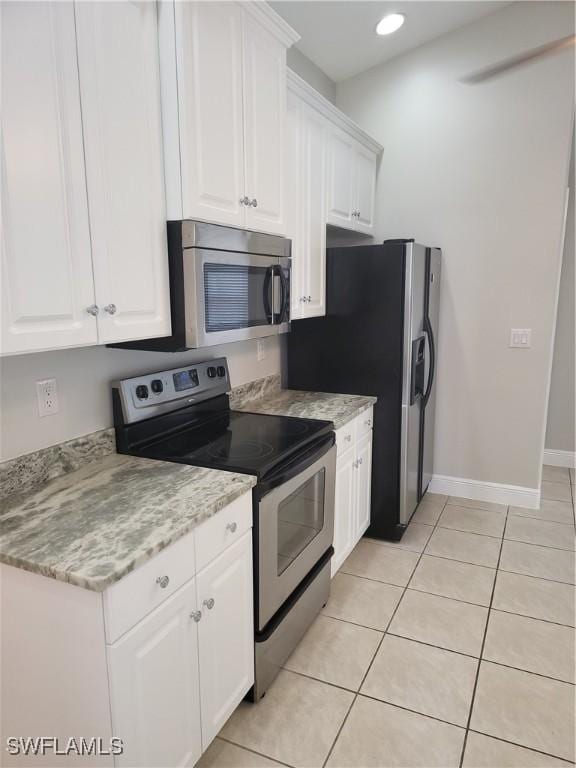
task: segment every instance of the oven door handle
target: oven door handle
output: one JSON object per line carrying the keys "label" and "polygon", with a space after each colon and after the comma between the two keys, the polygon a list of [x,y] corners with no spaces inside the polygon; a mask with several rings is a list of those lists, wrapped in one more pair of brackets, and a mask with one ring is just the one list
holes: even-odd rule
{"label": "oven door handle", "polygon": [[335,443],[335,434],[331,431],[328,435],[316,441],[303,453],[298,453],[293,460],[283,465],[277,473],[271,475],[258,483],[253,492],[256,499],[260,500],[273,489],[283,484],[299,474],[312,465],[323,456],[328,453]]}

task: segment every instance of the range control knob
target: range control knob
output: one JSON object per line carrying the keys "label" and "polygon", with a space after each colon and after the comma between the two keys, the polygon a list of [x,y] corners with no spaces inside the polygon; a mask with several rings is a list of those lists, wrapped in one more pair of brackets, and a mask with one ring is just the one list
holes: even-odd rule
{"label": "range control knob", "polygon": [[163,392],[163,384],[161,380],[157,379],[151,382],[151,391],[157,394]]}
{"label": "range control knob", "polygon": [[224,377],[226,374],[226,370],[224,366],[218,366],[217,371],[218,377]]}
{"label": "range control knob", "polygon": [[149,395],[148,388],[146,385],[138,385],[136,388],[136,395],[138,399],[143,400],[147,399]]}
{"label": "range control knob", "polygon": [[215,367],[211,366],[207,368],[207,374],[209,378],[213,378],[216,377],[217,372]]}

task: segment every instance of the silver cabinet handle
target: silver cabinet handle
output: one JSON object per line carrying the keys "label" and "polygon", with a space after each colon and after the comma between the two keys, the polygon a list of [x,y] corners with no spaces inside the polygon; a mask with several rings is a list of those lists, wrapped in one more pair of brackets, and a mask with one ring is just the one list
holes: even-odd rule
{"label": "silver cabinet handle", "polygon": [[349,434],[344,437],[345,441],[350,442],[352,438],[353,437]]}
{"label": "silver cabinet handle", "polygon": [[212,610],[214,608],[215,602],[214,598],[210,598],[203,601],[203,605],[207,607],[208,610]]}
{"label": "silver cabinet handle", "polygon": [[258,205],[257,199],[253,198],[255,199],[252,199],[251,204],[252,207],[256,208]]}
{"label": "silver cabinet handle", "polygon": [[117,308],[115,304],[112,303],[105,306],[104,309],[105,312],[111,315],[115,314],[117,310]]}
{"label": "silver cabinet handle", "polygon": [[232,533],[235,533],[237,529],[237,523],[235,522],[231,522],[226,525],[226,530],[228,530]]}
{"label": "silver cabinet handle", "polygon": [[368,419],[364,422],[366,426],[372,426],[372,422],[371,419]]}
{"label": "silver cabinet handle", "polygon": [[97,305],[93,304],[86,308],[87,313],[94,317],[98,315],[99,313],[99,308]]}
{"label": "silver cabinet handle", "polygon": [[246,196],[242,197],[244,198],[240,198],[240,204],[248,206],[249,204],[250,206],[250,199]]}
{"label": "silver cabinet handle", "polygon": [[310,296],[307,297],[308,301],[309,302],[311,302],[312,301],[312,297]]}
{"label": "silver cabinet handle", "polygon": [[358,463],[358,465],[361,465],[363,463],[363,459],[361,458],[359,458]]}
{"label": "silver cabinet handle", "polygon": [[202,616],[202,612],[199,610],[195,610],[190,613],[190,618],[191,618],[197,623],[201,620]]}
{"label": "silver cabinet handle", "polygon": [[166,588],[169,584],[169,576],[165,575],[161,576],[159,576],[156,580],[156,582],[162,589]]}

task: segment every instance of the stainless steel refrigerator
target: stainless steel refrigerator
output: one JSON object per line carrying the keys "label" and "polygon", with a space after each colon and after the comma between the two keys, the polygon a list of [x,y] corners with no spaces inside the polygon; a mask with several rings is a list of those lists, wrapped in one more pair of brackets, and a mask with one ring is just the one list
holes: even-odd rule
{"label": "stainless steel refrigerator", "polygon": [[441,250],[418,244],[411,240],[386,240],[382,245],[330,248],[327,252],[327,277],[326,316],[293,322],[288,339],[287,362],[287,383],[290,388],[341,393],[373,395],[378,398],[374,414],[371,524],[366,534],[372,537],[398,540],[432,479],[433,459]]}

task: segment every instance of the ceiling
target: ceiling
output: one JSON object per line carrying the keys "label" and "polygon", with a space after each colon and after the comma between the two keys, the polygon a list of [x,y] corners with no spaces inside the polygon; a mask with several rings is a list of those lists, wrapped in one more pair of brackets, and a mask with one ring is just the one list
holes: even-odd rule
{"label": "ceiling", "polygon": [[[511,3],[502,1],[450,0],[398,0],[394,2],[378,0],[275,0],[269,4],[302,36],[296,46],[334,81],[339,82],[401,54],[430,40],[476,20]],[[389,36],[380,37],[375,34],[375,26],[385,14],[399,11],[405,15],[406,21],[402,28]]]}

